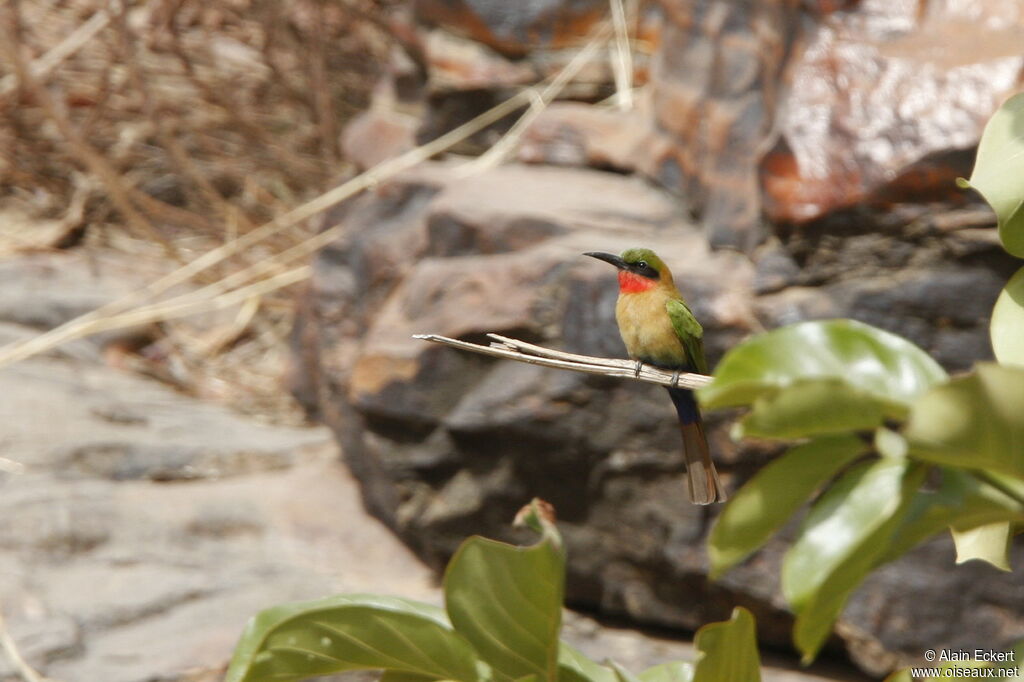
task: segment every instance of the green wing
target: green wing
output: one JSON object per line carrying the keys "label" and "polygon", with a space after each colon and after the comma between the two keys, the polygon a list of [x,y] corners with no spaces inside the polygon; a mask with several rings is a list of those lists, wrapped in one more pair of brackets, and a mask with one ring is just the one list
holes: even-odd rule
{"label": "green wing", "polygon": [[682,342],[695,371],[704,374],[708,373],[707,365],[702,345],[703,329],[683,300],[671,300],[666,303],[666,308],[675,331]]}

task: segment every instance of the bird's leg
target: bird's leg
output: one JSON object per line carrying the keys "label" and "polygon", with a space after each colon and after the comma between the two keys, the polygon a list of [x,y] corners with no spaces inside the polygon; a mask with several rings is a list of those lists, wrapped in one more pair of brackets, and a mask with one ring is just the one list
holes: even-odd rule
{"label": "bird's leg", "polygon": [[639,378],[642,368],[642,361],[636,359],[635,364],[635,368],[634,377]]}

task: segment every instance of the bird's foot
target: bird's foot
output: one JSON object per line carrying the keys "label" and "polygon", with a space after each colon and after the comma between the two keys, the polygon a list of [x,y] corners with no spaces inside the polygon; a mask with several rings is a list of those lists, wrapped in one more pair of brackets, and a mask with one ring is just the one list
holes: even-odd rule
{"label": "bird's foot", "polygon": [[671,383],[672,388],[678,388],[678,383],[680,376],[680,371],[677,370],[673,372]]}
{"label": "bird's foot", "polygon": [[643,364],[640,360],[636,360],[635,363],[634,377],[639,378],[642,368]]}

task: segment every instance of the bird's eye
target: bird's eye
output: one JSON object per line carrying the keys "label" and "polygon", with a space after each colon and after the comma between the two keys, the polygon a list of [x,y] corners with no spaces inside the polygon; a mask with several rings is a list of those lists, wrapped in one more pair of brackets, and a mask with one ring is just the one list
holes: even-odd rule
{"label": "bird's eye", "polygon": [[648,263],[645,261],[638,261],[637,266],[641,269],[645,269],[648,267]]}

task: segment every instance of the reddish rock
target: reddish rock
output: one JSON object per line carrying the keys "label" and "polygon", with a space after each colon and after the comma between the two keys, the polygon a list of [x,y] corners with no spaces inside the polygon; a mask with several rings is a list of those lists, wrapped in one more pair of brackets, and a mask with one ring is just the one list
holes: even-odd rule
{"label": "reddish rock", "polygon": [[692,3],[664,3],[665,24],[652,75],[652,89],[655,123],[672,141],[653,158],[654,177],[665,186],[681,193],[701,219],[712,244],[750,251],[763,240],[758,164],[766,143],[772,138],[776,109],[784,93],[782,77],[804,20],[797,0],[706,0]]}
{"label": "reddish rock", "polygon": [[[960,196],[951,181],[969,172],[971,153],[985,121],[1008,93],[1019,87],[1024,60],[1018,48],[1024,41],[1024,7],[1015,0],[812,0],[696,0],[684,2],[642,2],[634,30],[635,83],[650,85],[633,111],[621,112],[581,103],[556,104],[535,121],[522,140],[517,157],[524,162],[594,167],[643,174],[684,199],[714,246],[736,248],[750,253],[771,234],[766,224],[812,221],[853,206],[885,207],[894,203]],[[496,104],[515,88],[551,77],[565,65],[608,9],[604,2],[541,2],[513,5],[487,0],[419,0],[410,30],[423,54],[427,98],[418,140],[430,139]],[[598,59],[589,64],[560,97],[593,102],[614,92],[609,59]],[[459,147],[459,154],[480,154],[510,125],[511,117]]]}
{"label": "reddish rock", "polygon": [[951,151],[973,148],[987,120],[1004,98],[1020,87],[1024,56],[1024,6],[1015,0],[970,0],[921,3],[916,0],[863,0],[856,11],[838,13],[824,19],[791,69],[789,94],[779,123],[782,140],[765,159],[762,169],[766,211],[771,220],[800,222],[819,218],[837,209],[862,202],[889,203],[956,193],[953,178],[970,173],[971,154],[948,156]]}

